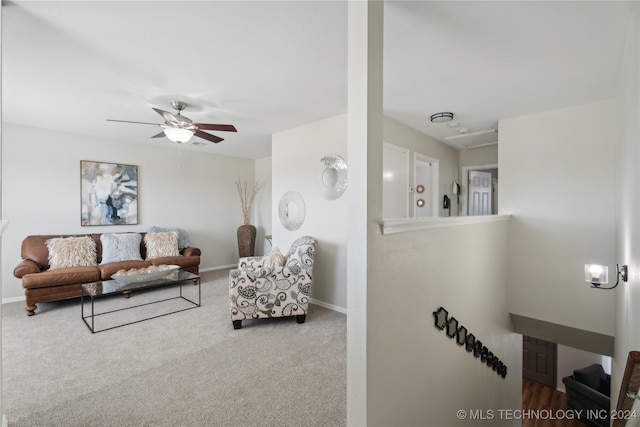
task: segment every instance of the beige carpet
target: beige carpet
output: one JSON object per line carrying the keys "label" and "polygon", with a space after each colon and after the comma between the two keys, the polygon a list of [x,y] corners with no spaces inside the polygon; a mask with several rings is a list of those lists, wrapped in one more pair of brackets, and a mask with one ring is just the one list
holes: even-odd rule
{"label": "beige carpet", "polygon": [[[312,305],[305,324],[297,324],[294,318],[245,321],[241,330],[232,330],[227,299],[227,270],[203,273],[201,307],[92,335],[81,319],[79,300],[41,304],[36,315],[28,318],[21,303],[4,304],[2,308],[3,409],[11,426],[342,426],[346,424],[346,315]],[[117,306],[136,303],[175,293],[175,288],[136,293],[130,300],[118,297],[103,302],[107,305]]]}

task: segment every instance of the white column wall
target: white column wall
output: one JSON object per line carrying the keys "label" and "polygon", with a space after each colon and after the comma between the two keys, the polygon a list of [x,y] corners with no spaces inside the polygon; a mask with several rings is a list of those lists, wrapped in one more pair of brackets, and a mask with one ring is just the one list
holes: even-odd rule
{"label": "white column wall", "polygon": [[384,3],[377,1],[349,1],[348,6],[348,148],[353,178],[348,213],[348,295],[349,315],[347,319],[347,423],[351,426],[364,426],[370,424],[371,390],[369,379],[371,374],[369,358],[370,353],[369,338],[374,332],[369,329],[368,319],[373,313],[369,298],[370,286],[370,262],[371,240],[380,232],[374,221],[382,218],[383,124],[382,106],[383,102],[383,37]]}

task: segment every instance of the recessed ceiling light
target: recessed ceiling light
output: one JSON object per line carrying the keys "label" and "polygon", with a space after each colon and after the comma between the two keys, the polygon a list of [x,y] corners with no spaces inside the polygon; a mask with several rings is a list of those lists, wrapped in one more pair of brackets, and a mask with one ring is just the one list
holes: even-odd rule
{"label": "recessed ceiling light", "polygon": [[432,123],[443,123],[448,122],[452,120],[454,116],[453,113],[447,112],[440,112],[442,113],[438,113],[431,115],[430,119]]}

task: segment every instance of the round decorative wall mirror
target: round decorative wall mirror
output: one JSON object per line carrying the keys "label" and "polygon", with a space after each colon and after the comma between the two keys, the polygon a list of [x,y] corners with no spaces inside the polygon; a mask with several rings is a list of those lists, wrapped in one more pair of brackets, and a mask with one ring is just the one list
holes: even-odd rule
{"label": "round decorative wall mirror", "polygon": [[423,193],[424,191],[424,186],[420,184],[416,188],[417,193]]}
{"label": "round decorative wall mirror", "polygon": [[418,199],[417,202],[416,201],[418,207],[424,207],[425,203],[426,202],[422,199]]}
{"label": "round decorative wall mirror", "polygon": [[347,187],[347,165],[343,158],[336,154],[330,154],[321,158],[320,186],[322,194],[325,198],[331,200],[336,199],[343,194]]}
{"label": "round decorative wall mirror", "polygon": [[304,221],[306,212],[304,200],[300,193],[293,191],[287,191],[281,198],[279,204],[279,218],[281,223],[287,230],[294,231],[300,228]]}

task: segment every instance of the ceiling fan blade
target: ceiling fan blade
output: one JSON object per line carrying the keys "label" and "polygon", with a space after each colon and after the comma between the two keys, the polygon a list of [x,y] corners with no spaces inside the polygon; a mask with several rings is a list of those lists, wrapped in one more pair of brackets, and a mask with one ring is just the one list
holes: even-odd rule
{"label": "ceiling fan blade", "polygon": [[195,124],[199,129],[210,130],[222,131],[237,132],[237,130],[233,125],[217,124],[216,124],[195,123]]}
{"label": "ceiling fan blade", "polygon": [[164,132],[164,131],[161,132],[151,137],[152,138],[161,138],[166,136]]}
{"label": "ceiling fan blade", "polygon": [[143,122],[133,121],[120,120],[110,119],[106,119],[107,121],[118,122],[130,123],[139,124],[144,124],[157,126],[161,126],[160,124],[154,123]]}
{"label": "ceiling fan blade", "polygon": [[194,134],[194,135],[212,142],[217,143],[224,140],[225,139],[204,132],[199,130],[196,130]]}
{"label": "ceiling fan blade", "polygon": [[155,111],[163,117],[167,123],[172,123],[177,124],[180,122],[176,117],[175,115],[169,112],[152,107],[154,111]]}

